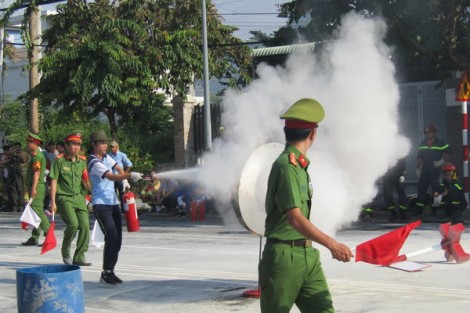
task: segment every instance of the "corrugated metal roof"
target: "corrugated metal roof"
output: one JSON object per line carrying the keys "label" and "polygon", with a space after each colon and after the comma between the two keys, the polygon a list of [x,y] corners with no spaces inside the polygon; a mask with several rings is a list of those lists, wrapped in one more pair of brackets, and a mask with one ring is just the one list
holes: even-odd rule
{"label": "corrugated metal roof", "polygon": [[252,56],[254,57],[258,57],[278,55],[288,54],[299,51],[304,51],[306,50],[313,51],[315,47],[316,43],[307,43],[305,44],[301,44],[289,45],[274,47],[254,49],[252,51]]}

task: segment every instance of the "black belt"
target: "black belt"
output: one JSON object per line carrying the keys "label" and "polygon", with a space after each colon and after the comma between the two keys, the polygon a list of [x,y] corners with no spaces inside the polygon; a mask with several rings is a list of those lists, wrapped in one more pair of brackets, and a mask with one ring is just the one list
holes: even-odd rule
{"label": "black belt", "polygon": [[312,242],[313,241],[304,239],[294,240],[282,240],[274,238],[267,238],[267,243],[272,244],[280,243],[292,246],[302,247],[307,248],[312,247]]}

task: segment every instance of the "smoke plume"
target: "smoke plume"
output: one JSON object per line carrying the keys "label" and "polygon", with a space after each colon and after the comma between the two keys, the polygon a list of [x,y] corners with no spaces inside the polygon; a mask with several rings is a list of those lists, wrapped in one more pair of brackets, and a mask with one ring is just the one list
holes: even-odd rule
{"label": "smoke plume", "polygon": [[227,200],[236,192],[241,172],[245,163],[253,151],[262,144],[273,141],[284,143],[283,121],[278,118],[291,104],[301,98],[307,97],[316,99],[324,106],[326,113],[324,121],[320,123],[316,140],[308,154],[311,161],[310,171],[314,191],[311,221],[325,232],[332,234],[346,223],[356,220],[363,204],[370,201],[376,194],[375,181],[409,151],[409,141],[400,134],[398,119],[399,90],[394,78],[395,69],[390,59],[390,49],[382,42],[387,27],[380,18],[364,18],[355,14],[349,14],[343,18],[341,27],[333,38],[329,40],[321,55],[310,53],[299,53],[289,56],[284,68],[261,65],[257,68],[258,79],[242,91],[229,91],[224,98],[222,122],[226,130],[223,138],[214,142],[213,151],[204,156],[203,183],[213,196]]}

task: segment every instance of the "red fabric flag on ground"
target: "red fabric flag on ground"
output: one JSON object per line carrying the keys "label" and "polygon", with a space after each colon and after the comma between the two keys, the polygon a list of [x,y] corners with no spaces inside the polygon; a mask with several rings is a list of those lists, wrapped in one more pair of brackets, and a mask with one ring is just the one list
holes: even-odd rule
{"label": "red fabric flag on ground", "polygon": [[57,246],[57,242],[54,231],[55,229],[55,225],[54,216],[51,222],[50,227],[48,231],[45,239],[42,246],[41,255],[53,249]]}
{"label": "red fabric flag on ground", "polygon": [[30,225],[36,228],[40,225],[41,221],[41,220],[34,210],[31,208],[32,197],[28,202],[20,218],[21,224],[22,229],[27,230],[28,225]]}
{"label": "red fabric flag on ground", "polygon": [[357,262],[361,261],[363,262],[387,266],[393,263],[410,232],[421,224],[421,220],[418,220],[385,234],[363,243],[356,247],[355,260]]}

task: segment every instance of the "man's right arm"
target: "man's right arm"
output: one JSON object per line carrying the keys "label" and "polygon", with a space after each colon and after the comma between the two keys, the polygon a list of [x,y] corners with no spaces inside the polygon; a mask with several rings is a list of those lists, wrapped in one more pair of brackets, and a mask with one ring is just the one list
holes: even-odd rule
{"label": "man's right arm", "polygon": [[55,214],[57,212],[57,208],[55,198],[56,198],[57,184],[57,180],[55,179],[51,179],[50,190],[50,194],[51,208]]}

